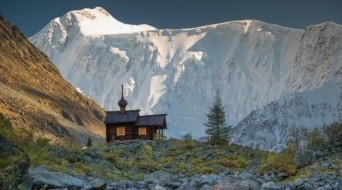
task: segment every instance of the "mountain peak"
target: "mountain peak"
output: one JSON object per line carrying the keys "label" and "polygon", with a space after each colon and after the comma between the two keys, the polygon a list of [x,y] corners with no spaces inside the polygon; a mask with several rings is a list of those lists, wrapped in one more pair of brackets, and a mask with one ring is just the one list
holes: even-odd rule
{"label": "mountain peak", "polygon": [[77,10],[71,11],[60,17],[54,19],[39,32],[44,35],[48,35],[52,30],[56,32],[61,31],[69,33],[76,33],[80,32],[84,36],[93,36],[113,34],[128,33],[132,33],[149,30],[154,30],[155,28],[146,24],[136,25],[126,24],[119,21],[112,17],[106,10],[101,7],[96,7],[92,9],[86,8],[81,10]]}
{"label": "mountain peak", "polygon": [[[79,10],[74,10],[67,13],[64,16],[66,15],[71,16],[69,15],[76,16],[77,21],[88,20],[92,20],[104,17],[112,17],[106,10],[101,7],[96,7],[92,9],[88,8],[86,8]],[[113,18],[115,21],[120,22],[118,21]]]}
{"label": "mountain peak", "polygon": [[101,7],[96,7],[92,9],[87,8],[80,10],[72,11],[63,16],[64,17],[75,18],[78,25],[82,34],[86,36],[101,35],[112,34],[127,33],[131,33],[148,30],[154,30],[155,28],[151,26],[145,24],[141,25],[132,25],[123,23],[117,20],[110,15],[106,10]]}

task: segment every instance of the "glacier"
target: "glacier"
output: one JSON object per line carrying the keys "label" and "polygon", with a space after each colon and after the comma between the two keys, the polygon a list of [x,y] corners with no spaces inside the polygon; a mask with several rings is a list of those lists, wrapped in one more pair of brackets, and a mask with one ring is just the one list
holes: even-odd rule
{"label": "glacier", "polygon": [[[128,104],[128,109],[141,109],[141,114],[167,113],[168,127],[166,135],[170,137],[179,137],[190,132],[196,138],[204,136],[206,115],[217,91],[221,94],[229,125],[233,126],[231,137],[234,143],[261,149],[279,151],[284,145],[289,135],[285,132],[289,128],[313,128],[336,122],[342,122],[341,112],[342,56],[342,26],[331,22],[309,26],[305,29],[293,29],[256,20],[242,20],[184,29],[157,29],[148,25],[130,25],[119,22],[101,7],[68,12],[64,15],[53,20],[29,40],[51,59],[63,75],[73,86],[92,98],[106,110],[118,110],[117,102],[120,98],[120,85],[124,83],[124,94]],[[303,106],[310,107],[304,111],[311,113],[310,117],[305,114],[299,116],[295,110],[303,110],[301,105],[284,103],[298,96],[302,97]],[[327,106],[332,105],[334,109],[318,109],[316,104],[306,97],[322,98]],[[331,103],[324,89],[334,91],[335,102]],[[278,123],[271,122],[266,126],[264,120],[274,120],[287,114],[292,116],[287,119],[277,119]],[[314,112],[332,116],[327,119],[323,117],[313,117]],[[270,104],[278,105],[279,109],[269,111]],[[255,118],[262,114],[266,119]]]}

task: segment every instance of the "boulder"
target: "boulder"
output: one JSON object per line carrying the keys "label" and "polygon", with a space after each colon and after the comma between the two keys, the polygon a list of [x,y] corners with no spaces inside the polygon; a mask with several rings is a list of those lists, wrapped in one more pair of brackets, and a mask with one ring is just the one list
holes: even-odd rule
{"label": "boulder", "polygon": [[203,175],[199,177],[195,178],[188,183],[179,187],[180,190],[185,189],[183,190],[192,189],[199,189],[205,185],[212,186],[213,186],[221,182],[221,177],[217,175],[211,174],[206,174],[208,175]]}
{"label": "boulder", "polygon": [[204,185],[198,190],[212,190],[213,188],[208,185]]}
{"label": "boulder", "polygon": [[312,185],[308,183],[304,183],[304,184],[297,187],[296,190],[309,190],[313,189],[313,185]]}
{"label": "boulder", "polygon": [[117,182],[113,182],[108,185],[106,189],[115,190],[125,190],[130,189],[134,187],[134,185],[131,181],[125,180],[124,180]]}
{"label": "boulder", "polygon": [[320,165],[321,167],[326,169],[330,168],[331,164],[330,162],[321,162]]}
{"label": "boulder", "polygon": [[275,173],[273,171],[270,171],[266,172],[263,176],[263,180],[267,182],[272,181],[273,181],[274,177],[275,179]]}
{"label": "boulder", "polygon": [[281,172],[278,174],[278,178],[281,180],[283,180],[289,177],[289,174],[284,172]]}
{"label": "boulder", "polygon": [[248,172],[245,171],[240,173],[239,172],[238,176],[243,178],[246,179],[253,179],[254,177],[254,175]]}
{"label": "boulder", "polygon": [[299,178],[295,180],[293,184],[294,184],[295,187],[298,187],[304,184],[304,180],[300,178]]}
{"label": "boulder", "polygon": [[214,186],[214,189],[243,189],[254,190],[258,190],[262,187],[261,186],[258,182],[248,179],[245,179],[240,177],[234,176],[227,176],[223,178],[222,181]]}
{"label": "boulder", "polygon": [[92,179],[92,180],[85,182],[85,183],[81,190],[102,190],[106,188],[106,182],[104,180],[100,179]]}
{"label": "boulder", "polygon": [[268,182],[267,182],[263,184],[262,183],[261,190],[278,190],[285,189],[280,186],[276,184],[272,181]]}
{"label": "boulder", "polygon": [[314,151],[307,150],[303,150],[301,151],[297,151],[294,155],[294,162],[297,168],[302,168],[311,164],[315,161],[315,156],[313,152]]}
{"label": "boulder", "polygon": [[37,187],[58,188],[79,188],[83,187],[84,183],[84,181],[82,180],[66,174],[57,172],[53,172],[49,171],[46,167],[42,166],[37,167],[29,170],[29,175],[32,179],[33,187]]}
{"label": "boulder", "polygon": [[162,186],[171,185],[177,182],[177,177],[167,172],[161,171],[158,171],[154,172],[145,176],[144,181],[148,182],[150,181],[155,182],[161,185]]}
{"label": "boulder", "polygon": [[150,184],[149,187],[150,190],[165,190],[167,189],[158,184]]}
{"label": "boulder", "polygon": [[205,174],[207,175],[203,175],[199,178],[202,185],[206,184],[211,186],[215,184],[216,184],[221,181],[221,177],[217,175],[213,174]]}

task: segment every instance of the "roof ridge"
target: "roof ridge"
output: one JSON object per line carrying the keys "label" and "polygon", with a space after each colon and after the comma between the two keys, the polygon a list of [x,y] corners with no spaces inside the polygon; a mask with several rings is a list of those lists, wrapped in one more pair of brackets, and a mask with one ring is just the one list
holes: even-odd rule
{"label": "roof ridge", "polygon": [[[124,112],[130,112],[139,111],[140,112],[142,110],[138,109],[136,110],[127,110]],[[121,112],[119,110],[117,111],[106,111],[106,113],[115,112]]]}
{"label": "roof ridge", "polygon": [[155,114],[153,115],[141,115],[138,117],[145,117],[158,116],[166,116],[168,114]]}

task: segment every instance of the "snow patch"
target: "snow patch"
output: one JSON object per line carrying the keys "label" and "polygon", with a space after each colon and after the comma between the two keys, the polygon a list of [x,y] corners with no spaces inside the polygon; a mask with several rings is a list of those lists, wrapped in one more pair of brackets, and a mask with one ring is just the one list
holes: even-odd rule
{"label": "snow patch", "polygon": [[120,51],[118,48],[112,47],[110,49],[112,53],[115,53],[113,54],[117,55],[122,58],[128,61],[129,59],[130,58],[126,55],[126,51]]}
{"label": "snow patch", "polygon": [[84,94],[82,90],[78,87],[76,87],[76,89],[79,93]]}
{"label": "snow patch", "polygon": [[252,23],[252,20],[247,20],[240,22],[244,25],[242,25],[244,29],[244,33],[248,33],[247,32],[250,27]]}

